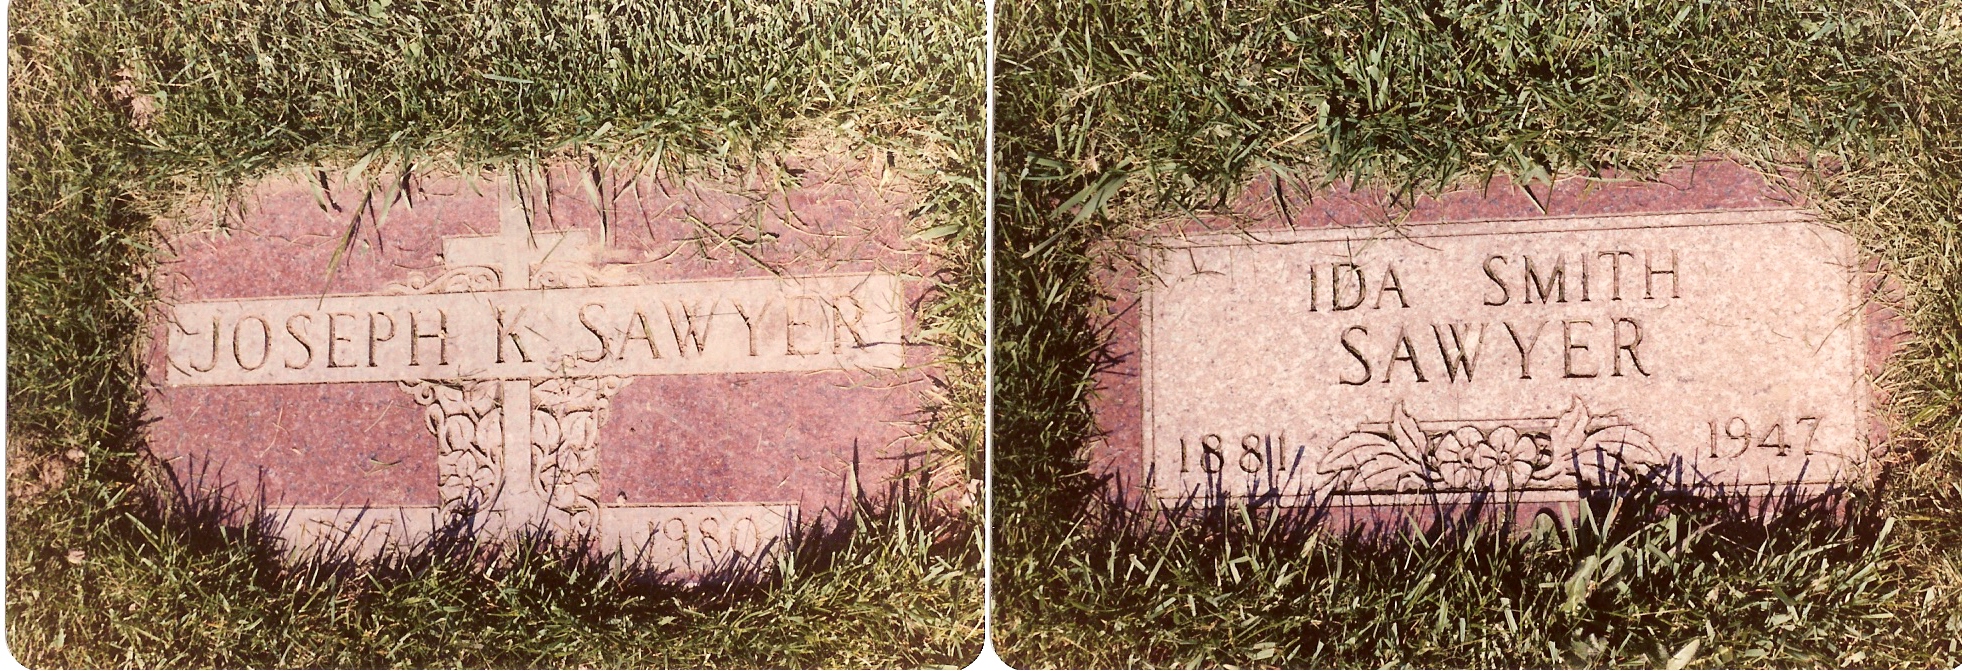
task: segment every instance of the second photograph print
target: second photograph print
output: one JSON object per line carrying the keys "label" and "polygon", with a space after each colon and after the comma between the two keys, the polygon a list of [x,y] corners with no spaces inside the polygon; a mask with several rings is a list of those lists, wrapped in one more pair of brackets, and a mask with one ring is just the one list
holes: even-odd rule
{"label": "second photograph print", "polygon": [[1011,667],[1954,667],[1962,653],[1958,470],[1958,227],[1953,45],[1926,29],[1954,19],[1956,8],[1766,3],[1004,2],[998,8],[994,645]]}

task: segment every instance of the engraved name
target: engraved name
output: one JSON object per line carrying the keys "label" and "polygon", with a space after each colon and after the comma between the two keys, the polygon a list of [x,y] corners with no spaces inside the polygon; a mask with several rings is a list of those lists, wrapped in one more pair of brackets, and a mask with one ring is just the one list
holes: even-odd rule
{"label": "engraved name", "polygon": [[[1483,360],[1488,380],[1496,364],[1523,381],[1551,375],[1567,379],[1652,375],[1653,355],[1645,365],[1643,318],[1611,309],[1577,313],[1564,309],[1597,302],[1608,306],[1622,301],[1650,303],[1682,298],[1679,250],[1650,251],[1611,249],[1553,254],[1489,255],[1479,267],[1491,288],[1481,305],[1562,310],[1559,318],[1410,324],[1371,328],[1360,323],[1340,331],[1339,342],[1356,364],[1338,380],[1344,385],[1359,386],[1373,381],[1387,384],[1401,378],[1419,383],[1476,381]],[[1325,274],[1312,266],[1305,285],[1310,313],[1322,308],[1336,312],[1358,309],[1373,294],[1373,309],[1395,308],[1410,309],[1413,290],[1421,294],[1422,287],[1406,289],[1392,262],[1375,269],[1356,263],[1333,263]],[[1494,364],[1488,348],[1511,360]]]}
{"label": "engraved name", "polygon": [[173,307],[168,334],[168,382],[171,386],[384,381],[411,379],[514,379],[577,375],[643,375],[721,372],[759,372],[898,367],[901,361],[899,280],[890,275],[861,275],[678,282],[627,286],[379,296],[339,296],[183,303]]}

